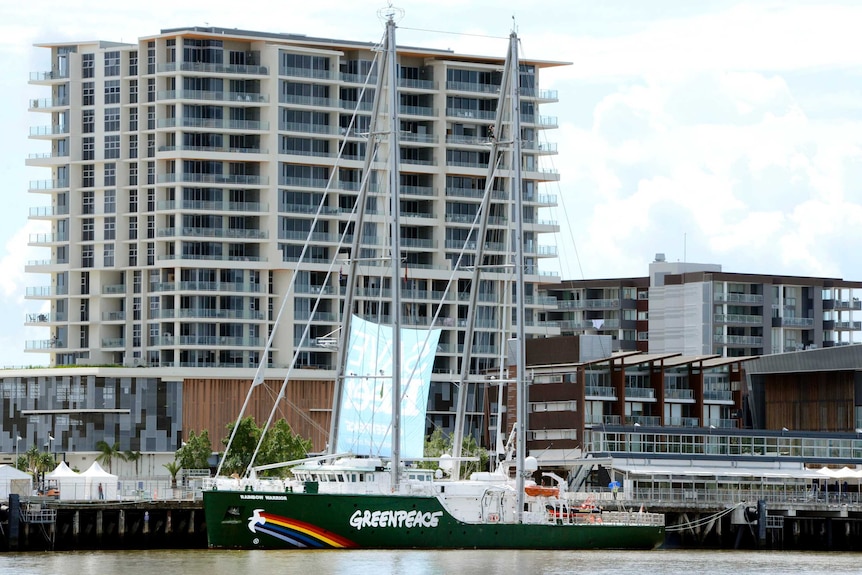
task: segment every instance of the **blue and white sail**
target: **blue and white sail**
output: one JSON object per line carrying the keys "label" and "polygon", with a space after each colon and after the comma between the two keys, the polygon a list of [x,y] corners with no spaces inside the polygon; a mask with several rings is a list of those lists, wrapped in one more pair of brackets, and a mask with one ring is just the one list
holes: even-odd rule
{"label": "blue and white sail", "polygon": [[[350,452],[357,455],[390,456],[392,448],[392,403],[393,327],[369,322],[353,315],[352,320],[342,388],[342,398],[336,449],[340,452]],[[415,329],[401,328],[401,427],[401,451],[405,458],[422,457],[424,448],[425,420],[433,364],[441,329]]]}

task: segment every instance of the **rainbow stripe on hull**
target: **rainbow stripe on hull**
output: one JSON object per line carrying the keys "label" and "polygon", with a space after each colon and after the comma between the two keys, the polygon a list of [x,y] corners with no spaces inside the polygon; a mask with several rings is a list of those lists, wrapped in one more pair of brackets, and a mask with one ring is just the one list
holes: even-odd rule
{"label": "rainbow stripe on hull", "polygon": [[265,534],[285,542],[289,546],[305,549],[346,548],[357,548],[357,544],[350,540],[306,522],[291,519],[268,512],[262,509],[255,509],[252,516],[249,520],[248,528],[253,533]]}

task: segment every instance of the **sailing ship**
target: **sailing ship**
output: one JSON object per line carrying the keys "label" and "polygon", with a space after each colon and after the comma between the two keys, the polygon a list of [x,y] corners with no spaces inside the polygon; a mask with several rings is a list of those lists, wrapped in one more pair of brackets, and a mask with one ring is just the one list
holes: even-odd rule
{"label": "sailing ship", "polygon": [[[374,105],[375,116],[386,107],[388,124],[369,128],[369,141],[388,134],[388,190],[393,194],[389,265],[391,272],[391,326],[368,321],[355,313],[354,290],[367,185],[359,190],[342,323],[338,339],[338,362],[330,439],[327,454],[277,465],[291,466],[292,477],[286,480],[258,477],[259,473],[276,465],[250,466],[245,477],[215,477],[203,494],[209,547],[259,549],[283,548],[574,549],[651,549],[665,541],[663,515],[629,510],[605,511],[567,491],[567,482],[559,477],[557,487],[538,486],[529,478],[536,469],[535,459],[526,456],[526,426],[514,424],[508,457],[493,471],[477,472],[462,480],[460,452],[466,392],[459,393],[453,456],[434,471],[409,464],[410,460],[421,459],[424,442],[424,421],[431,370],[439,329],[406,329],[401,323],[399,189],[397,136],[399,131],[396,65],[395,22],[391,12],[387,19]],[[500,108],[488,143],[493,163],[509,154],[514,235],[517,331],[512,346],[519,422],[526,422],[524,274],[523,215],[521,183],[518,37],[512,32],[500,87]],[[472,306],[477,298],[483,241],[474,241],[476,253],[469,298]],[[471,345],[464,345],[462,381],[466,381]],[[369,143],[365,163],[367,173],[376,160]],[[472,328],[468,322],[464,342],[472,341]],[[444,477],[445,463],[451,463],[450,477]],[[476,238],[486,237],[482,222]],[[486,202],[493,183],[486,183]],[[259,372],[251,386],[263,380]]]}

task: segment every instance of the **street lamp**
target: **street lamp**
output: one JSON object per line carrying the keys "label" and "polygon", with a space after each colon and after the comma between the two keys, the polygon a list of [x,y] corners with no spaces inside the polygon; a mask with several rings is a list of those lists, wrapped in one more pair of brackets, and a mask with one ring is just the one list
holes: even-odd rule
{"label": "street lamp", "polygon": [[22,438],[19,433],[16,438],[15,453],[16,454],[15,459],[15,468],[18,469],[19,447],[19,443]]}

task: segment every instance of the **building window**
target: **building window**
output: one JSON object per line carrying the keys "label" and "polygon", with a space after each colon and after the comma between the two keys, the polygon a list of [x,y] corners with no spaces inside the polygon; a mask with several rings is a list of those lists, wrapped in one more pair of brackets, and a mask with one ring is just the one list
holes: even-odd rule
{"label": "building window", "polygon": [[147,216],[147,239],[155,239],[155,220],[154,216]]}
{"label": "building window", "polygon": [[131,108],[129,111],[129,131],[137,131],[138,127],[138,112],[136,108]]}
{"label": "building window", "polygon": [[95,130],[95,124],[94,120],[95,116],[95,110],[82,110],[82,133],[93,133]]}
{"label": "building window", "polygon": [[104,131],[109,132],[120,131],[120,108],[106,108],[104,116]]}
{"label": "building window", "polygon": [[107,77],[120,75],[120,52],[117,51],[104,52],[104,75]]}
{"label": "building window", "polygon": [[[111,162],[112,163],[104,163],[104,186],[112,186],[116,185],[116,164]],[[107,207],[107,195],[109,192],[105,191],[106,197],[106,209]],[[112,195],[115,192],[111,191]]]}
{"label": "building window", "polygon": [[[104,195],[104,212],[107,214],[116,212],[116,190],[110,189],[112,190],[105,190]],[[106,169],[107,172],[107,166]],[[107,174],[106,177],[107,180]]]}
{"label": "building window", "polygon": [[128,253],[128,266],[137,266],[137,245],[130,245]]}
{"label": "building window", "polygon": [[90,106],[95,105],[95,82],[82,82],[82,106]]}
{"label": "building window", "polygon": [[94,214],[94,192],[82,192],[82,214],[87,215]]}
{"label": "building window", "polygon": [[82,139],[82,151],[81,155],[83,160],[95,160],[95,146],[93,137],[86,137]]}
{"label": "building window", "polygon": [[84,268],[93,268],[93,245],[87,245],[82,247],[82,255],[81,266]]}
{"label": "building window", "polygon": [[120,84],[120,80],[107,80],[105,83],[105,97],[104,104],[119,104],[121,100]]}
{"label": "building window", "polygon": [[129,103],[133,104],[138,102],[138,80],[131,80],[129,86]]}
{"label": "building window", "polygon": [[[131,159],[138,158],[138,139],[137,135],[129,135],[129,153],[128,157]],[[135,166],[136,177],[137,175],[137,167]]]}
{"label": "building window", "polygon": [[94,241],[94,218],[84,218],[82,221],[82,241]]}
{"label": "building window", "polygon": [[129,233],[129,239],[132,240],[137,239],[137,219],[133,217],[129,221],[128,229]]}
{"label": "building window", "polygon": [[138,51],[133,51],[129,53],[129,70],[128,74],[131,76],[134,76],[138,74]]}
{"label": "building window", "polygon": [[147,265],[151,266],[155,264],[155,245],[152,241],[147,244]]}
{"label": "building window", "polygon": [[120,135],[106,135],[104,138],[104,159],[116,159],[120,158]]}
{"label": "building window", "polygon": [[90,164],[82,166],[82,187],[95,187],[95,182],[94,165]]}
{"label": "building window", "polygon": [[[138,168],[137,164],[129,164],[129,185],[137,185],[138,181]],[[135,145],[138,143],[135,139]],[[135,155],[130,157],[136,157]],[[131,140],[130,145],[131,147]]]}
{"label": "building window", "polygon": [[82,78],[92,78],[96,75],[94,74],[95,68],[95,54],[82,54]]}
{"label": "building window", "polygon": [[[138,211],[138,190],[129,190],[129,212],[134,213]],[[135,179],[137,179],[137,167],[138,166],[134,165]],[[131,175],[131,169],[130,172]]]}
{"label": "building window", "polygon": [[116,239],[115,221],[115,217],[106,217],[104,221],[104,240],[111,240]]}
{"label": "building window", "polygon": [[114,244],[105,244],[103,251],[103,265],[106,267],[113,267],[114,263],[115,255]]}

